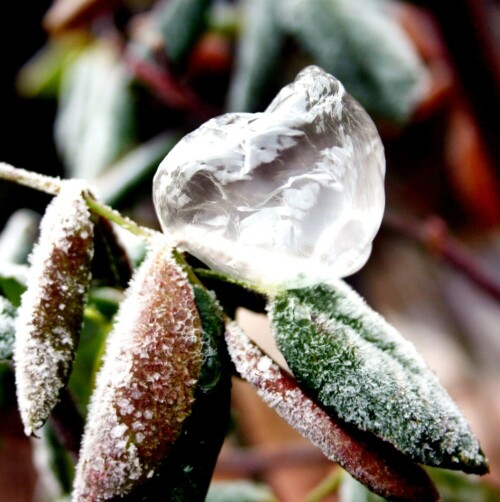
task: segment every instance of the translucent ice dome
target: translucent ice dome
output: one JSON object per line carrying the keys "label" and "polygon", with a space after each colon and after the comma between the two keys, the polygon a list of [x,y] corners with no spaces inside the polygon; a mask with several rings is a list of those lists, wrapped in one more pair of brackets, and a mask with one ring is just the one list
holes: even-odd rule
{"label": "translucent ice dome", "polygon": [[299,73],[294,82],[283,88],[263,113],[229,113],[210,120],[181,140],[163,160],[154,178],[153,198],[162,227],[180,246],[215,270],[241,280],[267,288],[291,288],[307,286],[352,274],[364,265],[370,254],[372,241],[380,225],[384,208],[384,186],[385,162],[382,143],[375,126],[366,112],[345,90],[339,81],[316,66],[309,66]]}

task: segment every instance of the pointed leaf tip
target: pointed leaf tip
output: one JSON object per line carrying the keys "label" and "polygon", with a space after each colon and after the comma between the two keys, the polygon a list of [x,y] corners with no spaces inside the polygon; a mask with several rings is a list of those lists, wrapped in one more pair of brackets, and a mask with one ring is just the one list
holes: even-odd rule
{"label": "pointed leaf tip", "polygon": [[200,321],[192,289],[184,273],[171,257],[171,250],[161,237],[153,242],[150,252],[141,266],[136,272],[119,310],[114,328],[108,339],[105,357],[92,398],[78,464],[73,495],[75,501],[88,501],[107,500],[128,494],[134,487],[153,475],[158,464],[172,448],[183,430],[186,418],[191,414],[194,398],[194,392],[202,364],[202,337]]}
{"label": "pointed leaf tip", "polygon": [[277,343],[293,373],[320,403],[344,420],[362,430],[369,431],[391,443],[399,450],[420,463],[481,474],[487,472],[487,462],[463,415],[413,346],[379,315],[370,309],[359,295],[340,280],[318,286],[279,293],[270,301],[269,308]]}
{"label": "pointed leaf tip", "polygon": [[31,264],[27,289],[22,298],[15,325],[16,335],[14,352],[16,384],[19,407],[26,434],[30,435],[41,427],[58,401],[60,392],[67,382],[72,365],[83,317],[83,312],[90,280],[90,265],[93,253],[93,226],[90,213],[82,195],[87,186],[79,181],[65,181],[60,192],[49,205],[41,221],[40,238],[30,258]]}

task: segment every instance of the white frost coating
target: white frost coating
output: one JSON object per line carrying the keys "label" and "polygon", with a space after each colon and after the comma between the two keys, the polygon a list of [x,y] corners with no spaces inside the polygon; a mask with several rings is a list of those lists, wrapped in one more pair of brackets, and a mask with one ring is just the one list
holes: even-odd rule
{"label": "white frost coating", "polygon": [[[16,321],[16,336],[14,353],[16,384],[18,403],[26,434],[30,435],[43,424],[58,400],[59,392],[66,382],[72,363],[77,341],[77,336],[90,276],[89,267],[93,252],[92,236],[93,230],[90,214],[82,194],[88,188],[85,182],[78,180],[63,181],[61,191],[48,206],[41,222],[40,238],[31,255],[28,287],[22,298]],[[77,270],[68,270],[70,262],[77,266]],[[60,309],[60,305],[70,305],[70,310]]]}
{"label": "white frost coating", "polygon": [[236,278],[272,288],[277,286],[288,288],[315,284],[331,277],[341,277],[354,273],[366,262],[383,214],[385,162],[381,140],[373,123],[365,111],[344,89],[340,82],[319,68],[312,66],[303,70],[293,83],[283,88],[264,113],[231,113],[211,120],[183,139],[164,159],[155,177],[153,195],[156,209],[164,231],[175,238],[180,245],[213,268]]}

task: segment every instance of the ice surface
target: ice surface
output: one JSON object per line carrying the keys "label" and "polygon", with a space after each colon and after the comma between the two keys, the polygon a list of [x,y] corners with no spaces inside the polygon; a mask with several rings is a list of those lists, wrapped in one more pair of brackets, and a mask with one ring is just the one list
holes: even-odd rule
{"label": "ice surface", "polygon": [[354,273],[366,262],[383,214],[385,162],[381,140],[373,123],[365,111],[345,90],[339,81],[319,68],[311,65],[299,73],[294,83],[284,87],[263,114],[231,113],[212,119],[180,141],[162,162],[155,177],[153,195],[156,208],[163,229],[177,240],[178,244],[216,270],[237,278],[265,286],[295,287],[315,284],[329,277],[342,277]]}

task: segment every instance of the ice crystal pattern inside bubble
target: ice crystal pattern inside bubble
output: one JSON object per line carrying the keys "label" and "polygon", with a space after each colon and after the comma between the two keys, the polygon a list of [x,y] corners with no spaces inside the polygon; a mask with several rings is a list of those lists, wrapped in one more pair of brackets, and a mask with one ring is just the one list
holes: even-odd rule
{"label": "ice crystal pattern inside bubble", "polygon": [[385,163],[381,140],[373,123],[365,111],[345,90],[339,81],[319,68],[312,66],[303,70],[293,83],[283,88],[263,113],[231,113],[212,119],[180,141],[162,162],[154,180],[154,202],[163,228],[187,250],[213,268],[236,278],[263,285],[286,287],[310,285],[331,277],[341,277],[355,272],[365,263],[370,253],[372,240],[379,227],[384,207],[383,183]]}

